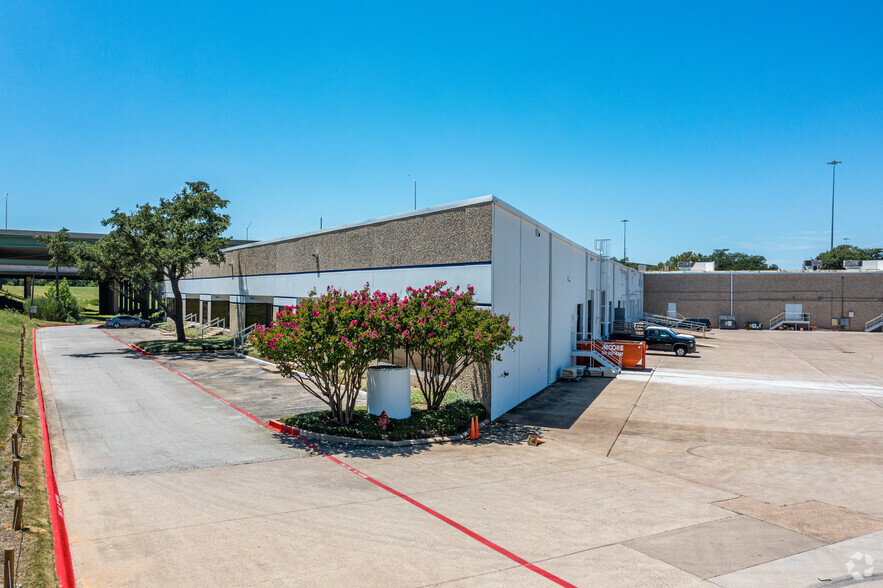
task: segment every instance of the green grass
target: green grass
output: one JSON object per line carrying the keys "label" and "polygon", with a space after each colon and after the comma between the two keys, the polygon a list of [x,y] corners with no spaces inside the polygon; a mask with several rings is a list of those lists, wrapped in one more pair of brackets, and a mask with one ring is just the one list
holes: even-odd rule
{"label": "green grass", "polygon": [[[161,321],[154,325],[157,329],[169,333],[175,333],[176,329],[175,324],[167,321]],[[199,332],[199,329],[194,327],[185,328],[185,336],[188,338],[196,338]]]}
{"label": "green grass", "polygon": [[[14,546],[17,553],[21,540],[21,557],[16,553],[17,583],[26,586],[45,586],[58,585],[54,569],[53,546],[43,465],[43,450],[39,411],[34,384],[31,335],[33,327],[46,323],[29,320],[25,314],[0,309],[0,440],[6,441],[13,431],[14,422],[8,418],[12,415],[17,391],[21,326],[27,327],[24,358],[25,380],[23,411],[27,418],[23,419],[24,437],[20,450],[21,458],[20,472],[24,504],[23,517],[24,533],[16,533]],[[0,452],[0,492],[15,488],[11,479],[11,454],[8,443]],[[13,496],[0,496],[0,528],[4,529],[3,536],[7,542],[11,528]]]}
{"label": "green grass", "polygon": [[[467,430],[472,417],[477,416],[483,420],[488,414],[480,403],[459,393],[448,393],[440,410],[432,411],[412,406],[412,415],[407,419],[390,419],[386,432],[380,429],[377,416],[369,414],[365,407],[357,407],[354,412],[352,424],[342,426],[330,422],[331,416],[330,410],[318,411],[289,416],[281,420],[284,424],[297,428],[301,428],[314,432],[363,439],[380,439],[392,441],[454,435]],[[425,402],[420,391],[412,391],[412,405],[416,404]],[[415,404],[415,393],[418,400]]]}
{"label": "green grass", "polygon": [[150,354],[181,352],[184,351],[211,351],[231,349],[233,341],[232,337],[220,336],[213,336],[200,339],[189,339],[184,342],[180,342],[169,340],[156,340],[142,341],[134,344]]}
{"label": "green grass", "polygon": [[[70,286],[70,291],[77,301],[80,308],[80,323],[88,323],[101,321],[116,315],[99,315],[99,301],[98,286]],[[0,291],[4,296],[23,303],[25,312],[30,305],[30,297],[27,301],[23,300],[24,286],[3,285]],[[46,286],[34,286],[34,298],[35,302],[47,292],[53,293],[55,289],[54,283]]]}
{"label": "green grass", "polygon": [[[70,286],[70,291],[75,298],[82,309],[89,307],[95,307],[97,309],[99,299],[98,286]],[[22,300],[24,288],[23,286],[3,285],[2,290],[18,300]],[[41,297],[46,291],[54,292],[55,288],[54,283],[49,285],[34,287],[34,299]]]}

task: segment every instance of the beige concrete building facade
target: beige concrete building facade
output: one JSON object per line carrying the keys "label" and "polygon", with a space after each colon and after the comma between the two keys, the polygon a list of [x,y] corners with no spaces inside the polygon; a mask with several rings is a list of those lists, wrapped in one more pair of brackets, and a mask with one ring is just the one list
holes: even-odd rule
{"label": "beige concrete building facade", "polygon": [[329,287],[352,291],[365,287],[405,296],[408,287],[420,287],[442,280],[450,286],[473,287],[476,303],[496,313],[507,314],[522,340],[514,349],[503,351],[501,360],[469,375],[467,384],[496,417],[558,379],[561,368],[572,365],[577,340],[607,336],[616,320],[639,320],[642,313],[642,273],[614,261],[605,253],[592,251],[565,238],[496,197],[487,196],[277,239],[246,244],[224,250],[225,260],[220,265],[202,264],[179,283],[189,315],[203,325],[218,321],[233,332],[244,331],[256,324],[268,324],[278,309]]}
{"label": "beige concrete building facade", "polygon": [[731,272],[714,271],[710,272],[648,272],[644,274],[644,308],[647,313],[668,314],[673,310],[686,317],[709,318],[716,329],[720,316],[733,315],[740,329],[746,322],[761,322],[766,329],[770,326],[771,319],[788,310],[808,314],[809,323],[816,328],[863,331],[867,322],[883,313],[883,272],[877,271]]}

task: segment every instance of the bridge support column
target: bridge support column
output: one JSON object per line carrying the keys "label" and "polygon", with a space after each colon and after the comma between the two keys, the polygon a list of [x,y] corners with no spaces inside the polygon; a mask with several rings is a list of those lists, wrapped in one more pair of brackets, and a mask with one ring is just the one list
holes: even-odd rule
{"label": "bridge support column", "polygon": [[29,300],[32,294],[33,288],[33,276],[24,276],[24,298],[26,301],[26,306],[30,304]]}
{"label": "bridge support column", "polygon": [[118,289],[115,283],[111,282],[99,282],[99,314],[106,315],[114,315],[119,314],[119,300]]}

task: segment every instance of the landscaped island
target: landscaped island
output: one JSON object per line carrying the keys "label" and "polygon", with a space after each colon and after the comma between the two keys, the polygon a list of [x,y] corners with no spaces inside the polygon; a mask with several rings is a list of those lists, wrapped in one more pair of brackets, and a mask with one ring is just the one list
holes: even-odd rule
{"label": "landscaped island", "polygon": [[386,430],[381,429],[378,416],[368,413],[366,407],[356,407],[353,412],[353,418],[349,424],[343,425],[335,423],[331,409],[289,416],[279,420],[282,424],[295,428],[317,433],[360,439],[369,439],[395,441],[449,436],[462,433],[468,429],[471,419],[477,416],[481,421],[487,417],[487,412],[482,404],[459,392],[448,392],[440,408],[435,410],[427,410],[422,393],[418,390],[413,390],[411,394],[412,404],[411,417],[406,419],[389,419]]}

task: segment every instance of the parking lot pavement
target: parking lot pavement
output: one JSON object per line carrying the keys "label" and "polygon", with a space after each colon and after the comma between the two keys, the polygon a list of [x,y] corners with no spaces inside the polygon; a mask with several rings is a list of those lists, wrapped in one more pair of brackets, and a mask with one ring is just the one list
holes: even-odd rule
{"label": "parking lot pavement", "polygon": [[41,330],[39,334],[42,350],[47,359],[43,375],[51,381],[55,407],[63,425],[63,435],[75,478],[79,479],[202,467],[218,466],[291,457],[293,453],[267,437],[248,417],[229,409],[170,371],[163,369],[150,359],[128,350],[94,327],[71,327]]}
{"label": "parking lot pavement", "polygon": [[[294,380],[280,377],[277,373],[269,373],[258,363],[237,358],[228,352],[218,353],[189,353],[161,353],[154,357],[174,370],[182,372],[244,410],[265,421],[289,415],[326,409],[327,405],[307,391]],[[128,344],[134,344],[140,341],[171,337],[155,329],[130,328],[113,330],[111,334]],[[365,405],[364,399],[359,399],[358,404]]]}
{"label": "parking lot pavement", "polygon": [[[575,384],[556,384],[483,429],[480,441],[400,448],[321,444],[320,448],[363,474],[356,475],[321,455],[68,481],[61,484],[78,576],[84,585],[248,584],[253,585],[549,585],[549,579],[489,547],[495,544],[576,585],[633,586],[807,586],[824,579],[847,581],[855,553],[882,560],[883,500],[881,496],[883,441],[883,340],[854,333],[737,332],[716,334],[715,346],[687,359],[659,353],[647,357],[653,372],[624,374],[615,380],[587,379]],[[163,360],[232,402],[278,410],[262,397],[282,380],[238,359],[183,356]],[[260,431],[286,452],[300,443]],[[430,510],[452,519],[482,541],[432,515]],[[525,443],[529,432],[547,441],[536,448]],[[79,330],[57,329],[60,339],[76,337]],[[77,411],[66,411],[62,420],[77,422]],[[370,483],[367,476],[381,481],[399,494]],[[54,372],[51,384],[74,375]]]}

